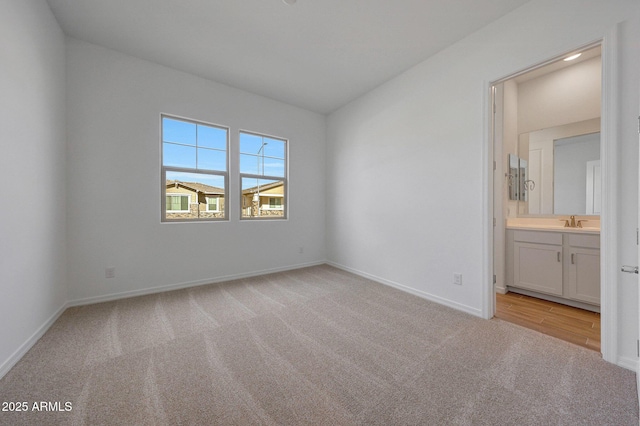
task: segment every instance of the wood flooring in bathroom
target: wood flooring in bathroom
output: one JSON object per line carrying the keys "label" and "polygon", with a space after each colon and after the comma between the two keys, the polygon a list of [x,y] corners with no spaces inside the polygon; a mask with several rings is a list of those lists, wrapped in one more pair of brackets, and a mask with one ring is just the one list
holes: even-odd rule
{"label": "wood flooring in bathroom", "polygon": [[519,294],[509,292],[505,294],[496,294],[496,312],[495,317],[548,335],[600,352],[600,314],[593,312],[556,303]]}

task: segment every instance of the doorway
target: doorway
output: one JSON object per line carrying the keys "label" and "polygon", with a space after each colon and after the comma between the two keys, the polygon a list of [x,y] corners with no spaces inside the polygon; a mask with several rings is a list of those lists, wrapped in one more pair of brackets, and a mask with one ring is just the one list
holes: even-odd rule
{"label": "doorway", "polygon": [[494,108],[493,127],[494,159],[494,216],[493,241],[495,316],[554,336],[596,350],[600,350],[600,247],[600,216],[602,179],[599,167],[606,140],[600,137],[602,102],[602,43],[598,42],[574,51],[491,84]]}

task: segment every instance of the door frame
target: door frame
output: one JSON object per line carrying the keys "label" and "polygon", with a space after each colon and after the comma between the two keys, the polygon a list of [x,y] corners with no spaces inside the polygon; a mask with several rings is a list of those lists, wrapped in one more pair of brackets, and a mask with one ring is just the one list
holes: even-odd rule
{"label": "door frame", "polygon": [[[584,44],[583,47],[600,44],[602,51],[601,135],[602,184],[601,239],[601,352],[604,360],[618,364],[618,331],[617,276],[617,253],[618,231],[616,221],[618,209],[616,166],[619,152],[616,125],[619,119],[618,104],[618,24],[601,37]],[[482,318],[491,319],[495,312],[494,265],[494,198],[502,195],[494,193],[494,179],[502,179],[494,171],[495,154],[494,149],[494,125],[493,86],[535,66],[511,73],[507,76],[484,82],[483,86],[484,110],[483,180],[484,195],[483,200],[483,230],[484,248],[483,263],[484,264]],[[559,51],[552,52],[546,57],[556,59],[562,57],[563,53],[575,50],[575,45]]]}

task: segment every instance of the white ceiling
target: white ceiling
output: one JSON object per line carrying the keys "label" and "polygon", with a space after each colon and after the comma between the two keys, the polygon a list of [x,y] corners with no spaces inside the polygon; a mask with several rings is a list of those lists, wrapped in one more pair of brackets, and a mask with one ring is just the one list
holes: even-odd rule
{"label": "white ceiling", "polygon": [[281,0],[47,0],[66,35],[120,51],[141,58],[320,113],[329,113],[523,4],[529,0],[299,0],[290,7]]}

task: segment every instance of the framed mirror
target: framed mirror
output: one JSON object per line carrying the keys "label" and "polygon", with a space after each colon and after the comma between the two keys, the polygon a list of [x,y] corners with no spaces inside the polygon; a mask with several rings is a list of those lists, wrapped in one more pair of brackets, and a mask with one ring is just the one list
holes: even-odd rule
{"label": "framed mirror", "polygon": [[600,181],[600,118],[582,121],[521,134],[518,143],[518,154],[520,165],[519,182],[518,207],[519,214],[530,215],[600,215],[601,186]]}

